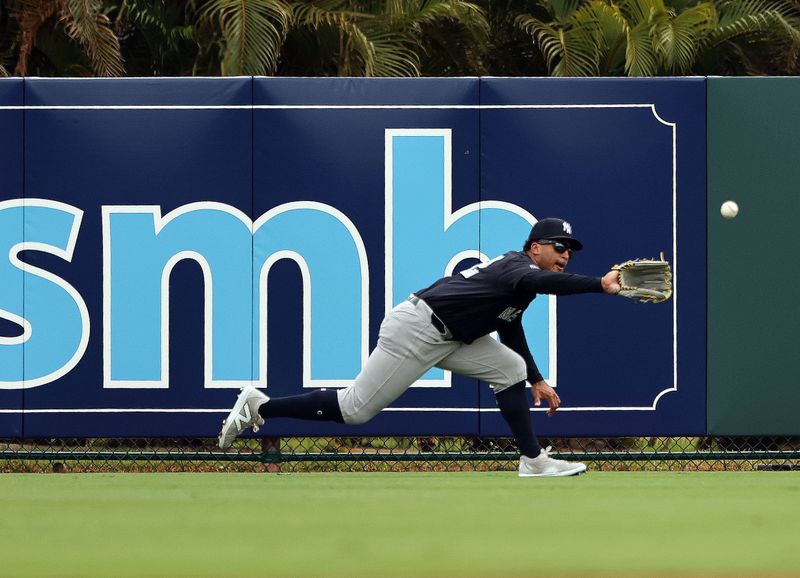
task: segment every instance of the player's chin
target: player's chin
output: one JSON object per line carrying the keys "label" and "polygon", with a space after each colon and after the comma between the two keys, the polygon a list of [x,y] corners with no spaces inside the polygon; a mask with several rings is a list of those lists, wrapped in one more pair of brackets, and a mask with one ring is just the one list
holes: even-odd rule
{"label": "player's chin", "polygon": [[564,272],[565,268],[566,268],[566,264],[562,265],[557,263],[553,266],[552,270],[558,272]]}

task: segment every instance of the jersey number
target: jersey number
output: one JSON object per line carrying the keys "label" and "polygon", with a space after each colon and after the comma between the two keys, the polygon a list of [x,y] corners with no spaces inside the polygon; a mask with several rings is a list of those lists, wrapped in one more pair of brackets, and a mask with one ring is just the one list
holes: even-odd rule
{"label": "jersey number", "polygon": [[481,270],[498,261],[504,258],[505,255],[501,255],[489,261],[483,262],[462,271],[459,273],[465,278],[469,278],[477,274]]}

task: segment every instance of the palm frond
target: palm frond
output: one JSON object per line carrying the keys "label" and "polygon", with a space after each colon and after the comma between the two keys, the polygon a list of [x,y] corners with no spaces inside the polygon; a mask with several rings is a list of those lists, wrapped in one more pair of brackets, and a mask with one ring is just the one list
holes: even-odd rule
{"label": "palm frond", "polygon": [[293,17],[294,26],[307,26],[316,29],[325,26],[330,26],[335,27],[344,25],[352,19],[359,15],[346,9],[342,0],[325,0],[313,2],[294,2],[291,6],[291,10]]}
{"label": "palm frond", "polygon": [[375,15],[369,15],[348,10],[347,2],[340,0],[322,0],[315,2],[297,2],[292,5],[292,10],[295,26],[306,26],[315,29],[329,28],[335,31],[339,37],[337,60],[337,71],[340,76],[375,76],[377,51],[372,37],[369,33],[368,24],[375,19]]}
{"label": "palm frond", "polygon": [[155,3],[145,0],[124,0],[117,16],[117,21],[129,22],[141,29],[157,31],[159,40],[164,42],[163,51],[179,49],[179,41],[192,41],[196,39],[196,28],[190,24],[175,26],[168,26],[165,6],[162,2]]}
{"label": "palm frond", "polygon": [[591,4],[597,26],[599,48],[598,73],[602,75],[611,75],[624,69],[625,53],[625,48],[627,37],[628,23],[617,6],[597,0],[593,0]]}
{"label": "palm frond", "polygon": [[441,20],[450,20],[464,27],[469,33],[474,41],[482,44],[489,40],[490,26],[483,11],[477,4],[460,0],[435,0],[427,3],[427,6],[412,16],[415,26],[427,23],[435,23]]}
{"label": "palm frond", "polygon": [[545,57],[551,76],[595,76],[598,72],[599,50],[600,36],[596,18],[593,13],[591,6],[584,6],[573,14],[564,22],[554,26],[528,15],[522,15],[517,18],[517,25],[523,30],[531,34]]}
{"label": "palm frond", "polygon": [[531,35],[544,56],[548,69],[552,71],[561,59],[564,51],[563,42],[563,31],[559,28],[553,26],[534,17],[526,15],[522,15],[517,18],[517,25],[524,31]]}
{"label": "palm frond", "polygon": [[41,25],[56,14],[62,9],[61,3],[44,0],[23,0],[13,13],[19,25],[21,36],[15,72],[16,76],[26,76],[28,68],[28,57],[33,49],[38,31]]}
{"label": "palm frond", "polygon": [[259,75],[272,73],[275,69],[282,45],[292,17],[291,10],[288,4],[280,0],[212,0],[201,9],[200,18],[219,27],[224,39],[223,57],[221,66],[223,75]]}
{"label": "palm frond", "polygon": [[561,21],[566,19],[580,7],[583,1],[584,0],[550,0],[547,4],[548,9],[556,21]]}
{"label": "palm frond", "polygon": [[778,73],[785,68],[785,58],[800,49],[800,11],[795,4],[779,0],[727,0],[717,4],[719,25],[702,39],[699,49],[700,70],[706,74],[718,71],[728,74],[750,74],[765,70],[763,66],[770,62],[776,66]]}
{"label": "palm frond", "polygon": [[129,21],[144,27],[157,29],[163,37],[167,32],[166,27],[157,9],[152,3],[141,0],[124,0],[121,5],[117,16],[118,20],[125,22]]}
{"label": "palm frond", "polygon": [[766,0],[723,0],[718,2],[719,21],[720,27],[725,27],[741,19],[746,17],[760,14],[773,9],[776,3]]}
{"label": "palm frond", "polygon": [[476,3],[460,0],[314,0],[292,2],[293,22],[295,27],[308,27],[318,30],[325,28],[336,30],[339,36],[338,71],[339,75],[396,76],[418,76],[420,72],[420,54],[424,49],[423,37],[427,28],[443,21],[456,23],[465,29],[474,43],[481,44],[487,42],[489,27],[483,12]]}
{"label": "palm frond", "polygon": [[[348,21],[342,29],[343,33],[344,45],[340,55],[340,62],[344,63],[340,68],[339,75],[348,76],[357,76],[362,75],[370,77],[375,75],[376,55],[375,47],[371,38],[358,25]],[[352,56],[357,56],[360,62],[360,66],[356,66],[356,63],[352,62]]]}
{"label": "palm frond", "polygon": [[720,4],[718,8],[719,16],[719,25],[702,39],[701,49],[707,51],[740,39],[769,36],[776,45],[782,41],[790,43],[795,46],[800,45],[800,16],[794,6],[786,2],[770,0],[731,0]]}
{"label": "palm frond", "polygon": [[667,8],[662,0],[620,0],[619,7],[624,16],[629,23],[633,27],[644,24],[652,25],[656,19],[669,12]]}
{"label": "palm frond", "polygon": [[625,71],[628,76],[653,76],[658,74],[658,62],[650,34],[651,25],[649,21],[644,21],[629,29],[627,33],[627,38]]}
{"label": "palm frond", "polygon": [[694,64],[700,41],[706,33],[714,29],[716,22],[716,12],[713,5],[709,3],[701,3],[686,10],[674,17],[661,18],[653,27],[652,32],[654,50],[663,64],[664,70],[669,73],[685,74],[689,72]]}
{"label": "palm frond", "polygon": [[420,59],[418,54],[415,50],[415,44],[409,40],[392,34],[386,34],[385,36],[371,37],[375,52],[375,62],[373,72],[374,76],[381,77],[416,77],[420,75]]}
{"label": "palm frond", "polygon": [[60,19],[68,36],[82,45],[89,59],[93,70],[97,75],[113,77],[122,76],[124,70],[119,40],[112,29],[109,19],[102,11],[102,3],[94,0],[67,0]]}

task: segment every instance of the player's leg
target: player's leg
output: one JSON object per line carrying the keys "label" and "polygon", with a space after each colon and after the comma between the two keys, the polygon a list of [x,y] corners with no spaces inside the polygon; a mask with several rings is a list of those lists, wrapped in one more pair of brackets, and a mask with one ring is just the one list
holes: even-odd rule
{"label": "player's leg", "polygon": [[346,424],[364,424],[389,405],[441,359],[460,347],[458,342],[447,341],[432,324],[430,309],[421,301],[415,304],[406,301],[394,308],[386,318],[381,326],[377,345],[361,372],[352,385],[338,391],[339,404]]}
{"label": "player's leg", "polygon": [[259,407],[259,415],[264,418],[286,417],[310,420],[330,420],[353,424],[360,424],[368,421],[398,397],[439,359],[457,347],[454,343],[444,341],[430,322],[430,313],[408,302],[403,302],[387,315],[381,326],[378,343],[352,385],[344,389],[311,392],[307,394],[271,399]]}
{"label": "player's leg", "polygon": [[398,397],[415,381],[439,360],[458,347],[457,342],[446,341],[431,323],[430,310],[422,303],[403,302],[389,313],[381,326],[378,344],[352,385],[340,390],[321,390],[306,394],[271,399],[253,387],[244,388],[225,422],[219,437],[219,446],[225,448],[247,427],[257,427],[263,424],[265,418],[286,417],[310,420],[323,420],[359,424],[368,421]]}
{"label": "player's leg", "polygon": [[538,456],[542,449],[534,432],[530,414],[529,397],[527,393],[525,380],[527,371],[524,361],[520,355],[489,336],[485,336],[468,345],[464,345],[437,364],[440,367],[464,375],[477,378],[492,384],[501,414],[509,426],[522,455],[533,457]]}
{"label": "player's leg", "polygon": [[218,446],[223,449],[229,447],[235,438],[251,426],[255,432],[263,425],[266,418],[275,417],[289,417],[308,420],[343,421],[335,390],[322,389],[305,394],[272,399],[253,386],[243,388],[227,418],[223,421],[222,428],[218,437]]}
{"label": "player's leg", "polygon": [[259,407],[258,413],[263,419],[281,417],[318,421],[327,421],[344,422],[339,406],[336,390],[320,389],[305,394],[269,399]]}
{"label": "player's leg", "polygon": [[465,375],[487,381],[492,384],[501,414],[509,426],[520,450],[519,476],[524,477],[535,477],[568,476],[579,474],[587,470],[585,464],[554,459],[549,456],[550,448],[542,449],[534,433],[530,414],[529,395],[526,390],[526,369],[523,359],[515,352],[490,337],[486,336],[468,345],[464,345],[436,365],[440,367]]}

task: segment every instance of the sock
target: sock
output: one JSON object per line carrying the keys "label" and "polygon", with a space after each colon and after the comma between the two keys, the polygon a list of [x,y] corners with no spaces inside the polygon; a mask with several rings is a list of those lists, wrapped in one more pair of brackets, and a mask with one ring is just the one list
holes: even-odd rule
{"label": "sock", "polygon": [[531,458],[537,457],[542,449],[538,442],[532,426],[528,396],[524,380],[496,394],[496,400],[502,416],[510,427],[512,433],[517,442],[521,454]]}
{"label": "sock", "polygon": [[336,390],[328,390],[322,389],[306,394],[271,399],[260,406],[258,412],[264,418],[288,417],[307,420],[344,422],[339,405]]}

